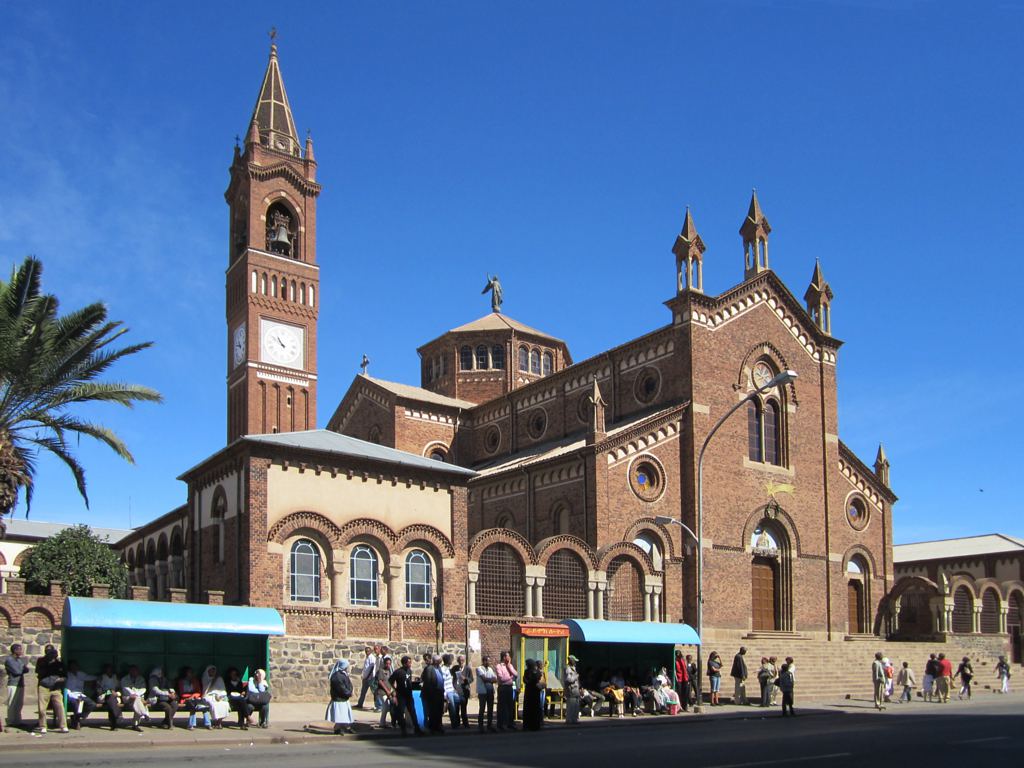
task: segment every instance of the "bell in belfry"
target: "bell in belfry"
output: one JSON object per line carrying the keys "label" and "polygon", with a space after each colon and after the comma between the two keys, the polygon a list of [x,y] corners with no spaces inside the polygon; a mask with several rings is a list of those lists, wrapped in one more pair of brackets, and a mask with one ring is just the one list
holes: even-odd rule
{"label": "bell in belfry", "polygon": [[291,243],[287,228],[284,224],[279,224],[271,237],[270,244],[271,250],[277,251],[289,254],[291,250]]}

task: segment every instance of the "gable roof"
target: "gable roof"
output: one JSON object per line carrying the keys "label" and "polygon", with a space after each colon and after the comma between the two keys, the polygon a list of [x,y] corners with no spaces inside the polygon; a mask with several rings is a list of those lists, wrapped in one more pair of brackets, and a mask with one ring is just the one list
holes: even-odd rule
{"label": "gable roof", "polygon": [[1016,553],[1024,553],[1024,539],[1002,534],[988,534],[958,538],[894,545],[893,550],[893,563],[905,563],[925,560],[952,559],[991,554]]}
{"label": "gable roof", "polygon": [[448,407],[466,409],[475,407],[476,403],[447,396],[433,392],[423,388],[396,382],[389,381],[368,376],[362,376],[364,380],[371,382],[400,397]]}
{"label": "gable roof", "polygon": [[239,440],[249,443],[305,450],[383,462],[464,477],[472,477],[476,475],[474,471],[461,467],[355,438],[328,430],[319,429],[305,431],[271,434],[247,435]]}

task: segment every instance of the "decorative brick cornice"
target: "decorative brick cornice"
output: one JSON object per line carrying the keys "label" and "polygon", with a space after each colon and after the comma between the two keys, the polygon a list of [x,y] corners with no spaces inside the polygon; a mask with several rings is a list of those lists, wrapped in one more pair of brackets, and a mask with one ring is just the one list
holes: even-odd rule
{"label": "decorative brick cornice", "polygon": [[635,454],[649,449],[667,440],[677,437],[681,428],[681,416],[689,406],[688,402],[673,407],[630,429],[616,435],[598,444],[597,450],[606,454],[607,463],[611,465],[627,459]]}
{"label": "decorative brick cornice", "polygon": [[621,541],[609,545],[599,550],[597,556],[600,570],[607,572],[610,563],[617,557],[626,557],[635,561],[646,575],[653,575],[662,573],[655,569],[649,555],[637,545],[631,542]]}
{"label": "decorative brick cornice", "polygon": [[537,565],[536,553],[528,540],[515,531],[505,528],[490,528],[479,531],[471,540],[469,546],[469,561],[478,561],[482,552],[489,546],[500,543],[509,545],[519,553],[526,565]]}
{"label": "decorative brick cornice", "polygon": [[553,554],[561,550],[569,550],[581,557],[591,570],[598,570],[598,558],[596,553],[583,539],[567,534],[561,534],[542,539],[536,546],[536,554],[537,564],[546,567],[547,563]]}
{"label": "decorative brick cornice", "polygon": [[249,177],[255,180],[265,181],[277,178],[284,178],[305,194],[309,195],[318,196],[322,189],[321,185],[306,178],[300,174],[288,162],[283,162],[272,165],[265,166],[250,162],[247,166]]}
{"label": "decorative brick cornice", "polygon": [[838,467],[840,472],[850,485],[865,495],[876,507],[881,508],[883,500],[891,504],[897,501],[898,497],[878,479],[876,475],[858,458],[848,446],[840,440],[839,445],[839,460]]}

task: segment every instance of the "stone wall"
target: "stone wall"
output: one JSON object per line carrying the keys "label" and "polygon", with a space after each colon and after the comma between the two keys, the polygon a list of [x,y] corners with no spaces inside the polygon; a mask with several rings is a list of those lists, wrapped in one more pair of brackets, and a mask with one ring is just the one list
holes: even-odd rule
{"label": "stone wall", "polygon": [[[289,702],[328,701],[328,678],[332,667],[340,658],[351,662],[351,671],[355,682],[361,672],[366,642],[350,640],[342,641],[310,637],[283,636],[270,638],[270,667],[269,674],[274,690],[275,701]],[[387,648],[397,661],[404,655],[413,656],[413,667],[417,674],[422,666],[422,654],[435,651],[435,645],[424,643],[390,643]],[[452,643],[445,643],[439,652],[456,654],[465,652],[464,646]],[[356,681],[356,696],[360,689]]]}

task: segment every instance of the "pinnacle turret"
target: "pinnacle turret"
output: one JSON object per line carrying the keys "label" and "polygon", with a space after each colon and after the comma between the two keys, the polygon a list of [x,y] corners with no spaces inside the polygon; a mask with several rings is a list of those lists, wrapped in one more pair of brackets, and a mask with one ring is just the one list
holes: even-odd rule
{"label": "pinnacle turret", "polygon": [[747,214],[739,230],[743,239],[745,260],[744,280],[748,279],[769,269],[768,252],[768,238],[771,228],[767,219],[762,212],[755,189],[753,191]]}
{"label": "pinnacle turret", "polygon": [[815,324],[826,334],[831,334],[831,301],[833,297],[833,293],[828,283],[823,276],[820,261],[816,260],[810,283],[805,293],[805,299],[807,310]]}
{"label": "pinnacle turret", "polygon": [[702,256],[706,249],[705,245],[698,233],[688,206],[687,206],[682,229],[676,240],[672,250],[676,257],[677,293],[681,293],[685,290],[703,292],[702,273]]}

